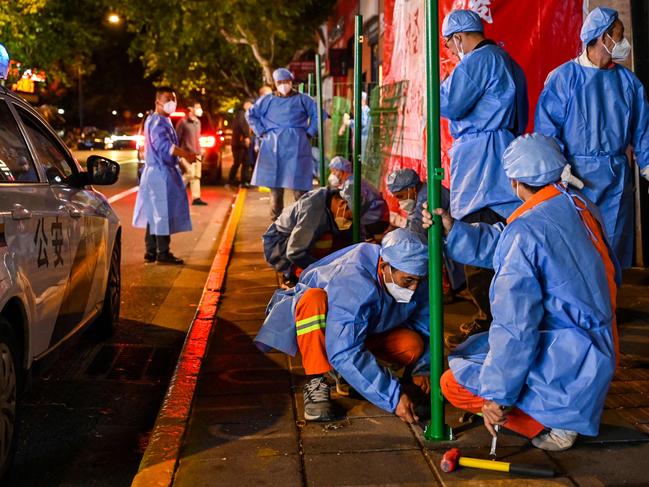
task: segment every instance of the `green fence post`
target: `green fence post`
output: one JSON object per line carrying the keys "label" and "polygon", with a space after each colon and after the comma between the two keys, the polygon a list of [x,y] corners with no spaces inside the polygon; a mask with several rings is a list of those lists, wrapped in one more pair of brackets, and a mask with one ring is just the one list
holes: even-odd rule
{"label": "green fence post", "polygon": [[362,121],[361,111],[362,107],[361,101],[362,93],[361,85],[362,81],[362,46],[363,38],[362,33],[363,23],[362,16],[356,14],[355,19],[355,36],[354,59],[354,131],[353,174],[353,243],[359,243],[361,239],[360,217],[361,199],[361,143]]}
{"label": "green fence post", "polygon": [[[443,369],[443,317],[442,294],[442,225],[440,216],[434,216],[434,224],[428,231],[429,275],[430,328],[431,420],[425,432],[425,439],[433,441],[448,440],[448,432],[445,425],[444,402],[440,386],[440,379]],[[427,147],[428,207],[432,209],[440,207],[441,181],[443,177],[440,156],[440,105],[438,17],[438,0],[426,0],[426,65]]]}
{"label": "green fence post", "polygon": [[318,142],[319,150],[320,172],[320,186],[325,188],[327,178],[325,171],[324,148],[324,135],[323,112],[322,76],[321,69],[321,62],[320,55],[316,53],[315,60],[317,105],[318,127]]}
{"label": "green fence post", "polygon": [[307,86],[307,92],[309,96],[313,96],[313,91],[312,87],[313,83],[313,75],[312,73],[308,73]]}

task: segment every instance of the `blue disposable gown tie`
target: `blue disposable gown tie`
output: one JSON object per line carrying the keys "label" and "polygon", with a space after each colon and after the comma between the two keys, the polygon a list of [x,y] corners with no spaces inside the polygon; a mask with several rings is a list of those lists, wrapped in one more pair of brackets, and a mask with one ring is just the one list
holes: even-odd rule
{"label": "blue disposable gown tie", "polygon": [[286,188],[305,191],[312,189],[313,167],[312,149],[309,138],[317,134],[318,128],[317,106],[312,98],[304,94],[296,93],[287,97],[267,95],[259,99],[247,113],[248,122],[260,140],[259,152],[251,183],[252,185],[274,188]]}
{"label": "blue disposable gown tie", "polygon": [[519,204],[502,166],[502,155],[510,142],[524,131],[527,124],[527,89],[524,73],[518,64],[501,48],[490,42],[467,54],[442,84],[440,94],[440,115],[450,120],[450,132],[455,140],[449,153],[451,158],[450,179],[450,211],[457,220],[483,208],[489,208],[506,218]]}
{"label": "blue disposable gown tie", "polygon": [[[492,261],[496,273],[489,290],[493,321],[489,331],[472,336],[449,355],[449,365],[459,383],[473,393],[502,405],[516,406],[547,427],[565,429],[588,435],[597,434],[607,392],[615,370],[615,354],[612,329],[614,310],[603,262],[568,195],[560,194],[529,209],[507,226],[456,222],[447,239],[447,248],[453,258],[463,263],[485,267]],[[587,201],[592,214],[597,218],[597,209]],[[615,277],[619,286],[619,271]],[[609,247],[612,261],[616,262]]]}
{"label": "blue disposable gown tie", "polygon": [[146,121],[144,129],[145,141],[145,165],[140,182],[133,217],[133,227],[144,228],[149,225],[151,234],[162,236],[192,230],[187,194],[177,158],[171,154],[173,146],[179,146],[176,132],[168,117],[161,116],[154,112]]}
{"label": "blue disposable gown tie", "polygon": [[322,288],[328,293],[328,308],[325,331],[327,356],[331,364],[353,388],[375,405],[389,412],[394,412],[399,401],[401,391],[399,382],[364,346],[368,336],[388,331],[400,326],[414,330],[423,337],[426,349],[412,370],[414,375],[428,374],[429,366],[428,337],[428,315],[427,281],[421,282],[410,303],[397,303],[380,282],[378,268],[380,253],[380,245],[362,243],[341,250],[320,260],[305,270],[295,288],[287,291],[277,290],[267,309],[267,317],[255,340],[264,351],[273,348],[294,356],[297,350],[295,315],[295,305],[307,288]]}
{"label": "blue disposable gown tie", "polygon": [[633,176],[625,151],[629,145],[633,146],[637,161],[641,168],[649,166],[649,108],[643,85],[631,71],[617,64],[609,69],[601,69],[579,65],[575,59],[560,66],[549,75],[538,102],[535,119],[535,131],[554,137],[562,147],[565,155],[572,167],[572,172],[584,182],[583,193],[599,207],[610,242],[622,267],[627,268],[632,265],[634,234]]}

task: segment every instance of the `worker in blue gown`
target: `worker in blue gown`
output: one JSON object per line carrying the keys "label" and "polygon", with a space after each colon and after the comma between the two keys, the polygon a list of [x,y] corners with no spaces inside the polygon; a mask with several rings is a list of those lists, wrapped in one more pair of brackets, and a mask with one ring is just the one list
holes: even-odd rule
{"label": "worker in blue gown", "polygon": [[[446,249],[457,261],[496,269],[490,291],[491,307],[494,319],[488,332],[474,335],[449,355],[449,370],[441,376],[442,393],[456,407],[483,415],[486,426],[493,435],[496,423],[531,438],[534,445],[545,450],[560,451],[571,447],[579,434],[592,436],[597,435],[606,396],[615,371],[617,347],[615,316],[617,289],[620,283],[620,270],[602,226],[596,206],[575,190],[569,189],[559,181],[566,161],[554,139],[538,134],[517,137],[504,154],[504,167],[515,193],[525,202],[508,218],[508,225],[467,224],[453,219],[446,210],[437,209],[446,232]],[[431,225],[430,213],[425,212],[424,225]]]}
{"label": "worker in blue gown", "polygon": [[622,267],[627,268],[632,265],[634,234],[634,182],[633,169],[627,157],[627,148],[632,147],[642,175],[649,180],[649,107],[644,87],[635,74],[617,63],[629,57],[631,46],[624,36],[624,27],[615,10],[598,6],[587,16],[580,34],[584,47],[582,54],[560,66],[549,74],[538,102],[535,119],[535,131],[557,138],[574,173],[585,183],[584,194],[598,206],[602,214],[606,232]]}
{"label": "worker in blue gown", "polygon": [[[430,392],[428,338],[429,308],[427,278],[427,247],[416,235],[405,229],[397,229],[387,234],[381,244],[363,243],[348,247],[323,258],[306,269],[293,290],[277,290],[268,305],[266,319],[255,341],[263,350],[276,349],[292,356],[300,352],[307,381],[303,389],[305,419],[313,421],[335,420],[336,414],[325,375],[335,370],[355,390],[377,406],[411,423],[417,421],[415,410],[416,392]],[[400,380],[377,360],[406,369]]]}
{"label": "worker in blue gown", "polygon": [[318,130],[318,119],[316,103],[312,98],[293,89],[293,75],[288,69],[280,68],[274,71],[273,76],[277,89],[275,93],[259,98],[246,114],[250,126],[260,141],[259,154],[250,184],[270,188],[271,193],[270,204],[271,220],[274,221],[280,214],[283,208],[284,189],[292,189],[295,201],[312,188],[313,176],[313,163],[310,139],[316,135]]}
{"label": "worker in blue gown", "polygon": [[[456,218],[468,222],[483,222],[491,224],[505,221],[518,204],[502,167],[502,154],[513,139],[524,132],[528,119],[527,85],[523,71],[504,49],[484,37],[482,20],[473,10],[454,10],[445,17],[441,28],[446,47],[460,60],[452,72],[442,83],[440,91],[440,115],[449,120],[450,131],[454,141],[449,153],[451,159],[450,172],[450,209]],[[462,325],[460,334],[447,337],[446,344],[451,349],[472,334],[488,329],[491,318],[489,308],[488,287],[493,275],[491,270],[465,266],[467,290],[477,308],[477,313],[472,321]]]}
{"label": "worker in blue gown", "polygon": [[156,90],[156,110],[148,117],[144,125],[145,147],[145,164],[140,181],[133,217],[133,227],[146,228],[145,240],[146,252],[144,258],[147,263],[172,264],[183,264],[183,260],[170,253],[170,234],[192,230],[187,194],[179,165],[179,156],[190,162],[196,161],[197,155],[180,147],[177,135],[169,117],[176,109],[176,96],[172,88],[162,86]]}

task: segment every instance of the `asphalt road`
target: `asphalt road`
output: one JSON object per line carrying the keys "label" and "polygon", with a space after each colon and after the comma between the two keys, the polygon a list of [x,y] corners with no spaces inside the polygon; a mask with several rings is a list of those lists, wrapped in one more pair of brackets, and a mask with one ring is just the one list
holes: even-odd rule
{"label": "asphalt road", "polygon": [[190,206],[194,231],[172,236],[171,250],[187,262],[183,267],[143,264],[143,231],[130,225],[136,193],[123,193],[136,186],[136,151],[76,152],[80,163],[93,152],[121,163],[120,181],[115,186],[99,188],[109,197],[118,199],[111,204],[122,220],[122,298],[120,322],[113,337],[101,343],[85,335],[53,357],[35,373],[28,391],[22,401],[21,431],[12,482],[12,486],[105,486],[116,487],[129,485],[137,469],[188,327],[194,315],[220,235],[235,193],[217,186],[204,187],[202,197],[210,204],[205,207]]}

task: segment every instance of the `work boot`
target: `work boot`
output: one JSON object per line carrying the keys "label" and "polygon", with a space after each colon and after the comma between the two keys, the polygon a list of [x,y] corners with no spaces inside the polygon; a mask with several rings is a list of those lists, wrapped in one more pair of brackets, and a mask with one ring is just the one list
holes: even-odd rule
{"label": "work boot", "polygon": [[548,451],[563,451],[572,447],[576,441],[578,433],[573,431],[555,428],[554,428],[547,432],[543,432],[532,439],[532,444],[536,447]]}
{"label": "work boot", "polygon": [[460,325],[459,333],[449,335],[444,338],[445,345],[450,350],[452,350],[465,341],[472,335],[486,331],[490,328],[487,324],[474,321]]}
{"label": "work boot", "polygon": [[192,201],[192,205],[197,206],[204,206],[208,205],[207,203],[200,198],[197,198]]}
{"label": "work boot", "polygon": [[146,252],[144,256],[144,259],[146,263],[152,263],[156,262],[156,253]]}
{"label": "work boot", "polygon": [[305,420],[312,421],[331,421],[336,418],[333,405],[330,398],[330,387],[323,376],[318,376],[308,381],[303,388],[304,406],[304,414]]}
{"label": "work boot", "polygon": [[158,253],[156,259],[158,264],[176,265],[180,265],[184,264],[183,259],[178,258],[170,252],[164,252]]}

